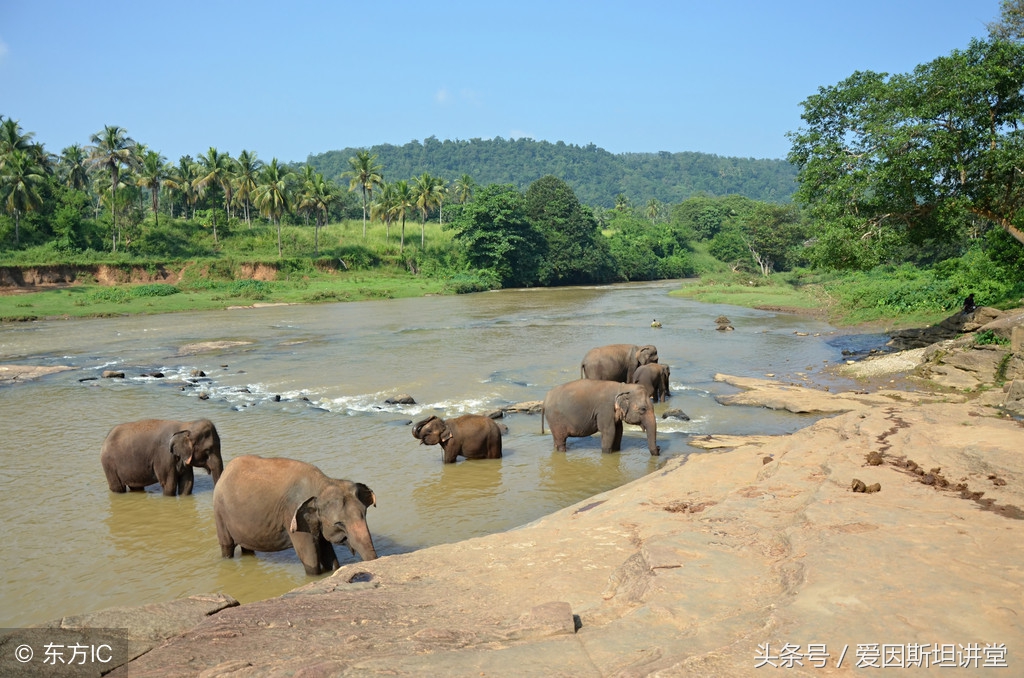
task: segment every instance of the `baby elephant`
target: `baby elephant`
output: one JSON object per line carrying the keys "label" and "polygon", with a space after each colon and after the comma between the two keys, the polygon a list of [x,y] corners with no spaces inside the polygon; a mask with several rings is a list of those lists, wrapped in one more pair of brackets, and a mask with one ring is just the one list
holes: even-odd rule
{"label": "baby elephant", "polygon": [[377,558],[366,520],[366,509],[375,503],[374,492],[364,484],[327,477],[318,467],[296,460],[245,455],[230,460],[214,490],[213,505],[217,534],[223,557],[232,558],[237,544],[244,553],[281,551],[293,547],[308,574],[313,575],[337,569],[339,562],[332,544],[345,544],[365,561]]}
{"label": "baby elephant", "polygon": [[668,365],[657,363],[650,363],[637,367],[631,382],[643,386],[649,397],[653,398],[655,402],[665,402],[670,395],[669,388],[670,369]]}
{"label": "baby elephant", "polygon": [[111,492],[122,493],[128,490],[139,491],[150,485],[159,483],[165,496],[190,495],[193,489],[195,467],[204,468],[211,474],[214,484],[218,482],[224,466],[222,457],[220,437],[214,424],[206,419],[187,421],[149,419],[117,425],[109,432],[102,445],[100,459]]}
{"label": "baby elephant", "polygon": [[426,445],[440,444],[443,450],[443,463],[454,463],[459,455],[469,459],[496,459],[502,457],[502,430],[494,420],[482,415],[468,414],[446,420],[433,416],[419,422],[413,427],[412,435]]}

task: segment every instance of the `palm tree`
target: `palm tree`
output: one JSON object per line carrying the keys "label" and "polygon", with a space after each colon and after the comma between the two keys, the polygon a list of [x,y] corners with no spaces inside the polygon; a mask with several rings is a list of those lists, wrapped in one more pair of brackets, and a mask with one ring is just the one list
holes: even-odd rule
{"label": "palm tree", "polygon": [[250,152],[242,149],[236,162],[235,185],[235,199],[242,202],[246,221],[251,229],[251,224],[249,208],[253,194],[258,185],[259,174],[264,164],[257,157],[255,152]]}
{"label": "palm tree", "polygon": [[141,166],[139,174],[136,180],[136,186],[150,190],[151,205],[156,224],[158,226],[159,191],[169,177],[168,169],[163,155],[155,151],[147,151],[141,161]]}
{"label": "palm tree", "polygon": [[443,199],[443,181],[425,172],[414,179],[412,190],[416,207],[421,213],[421,249],[425,249],[425,222],[430,211],[435,207],[439,207]]}
{"label": "palm tree", "polygon": [[255,206],[260,209],[262,215],[273,220],[277,227],[279,257],[282,256],[281,228],[280,221],[282,215],[290,209],[290,193],[289,182],[294,175],[284,167],[279,166],[277,158],[273,158],[271,162],[263,168],[260,174],[260,182],[253,197]]}
{"label": "palm tree", "polygon": [[393,185],[394,193],[394,200],[390,210],[394,218],[401,219],[401,232],[400,251],[404,251],[404,245],[405,225],[408,212],[414,208],[416,203],[414,193],[408,182],[404,180],[400,180]]}
{"label": "palm tree", "polygon": [[390,230],[390,225],[395,216],[393,209],[395,201],[395,185],[384,182],[381,185],[381,189],[376,200],[371,203],[371,218],[378,218],[384,223],[386,230],[385,246],[389,244]]}
{"label": "palm tree", "polygon": [[116,223],[116,192],[119,181],[119,177],[122,166],[128,168],[132,167],[135,161],[133,149],[137,142],[127,136],[127,131],[118,126],[106,125],[103,130],[92,135],[90,139],[93,145],[90,150],[89,160],[95,166],[110,171],[111,181],[111,206],[113,251],[116,252],[119,235]]}
{"label": "palm tree", "polygon": [[335,185],[330,181],[325,179],[321,173],[315,173],[306,186],[302,201],[315,215],[315,256],[319,256],[318,237],[319,231],[322,225],[326,225],[330,206],[338,199]]}
{"label": "palm tree", "polygon": [[169,175],[165,180],[164,185],[173,193],[179,193],[185,205],[185,216],[189,219],[188,208],[192,208],[191,218],[195,219],[195,209],[200,192],[197,186],[199,178],[199,171],[191,156],[185,155],[180,158],[177,166],[170,169]]}
{"label": "palm tree", "polygon": [[308,219],[309,215],[315,213],[317,208],[313,196],[313,187],[317,174],[314,168],[308,163],[302,167],[298,180],[302,192],[297,196],[296,209],[302,214],[304,221],[304,225],[308,226]]}
{"label": "palm tree", "polygon": [[42,145],[32,141],[34,132],[25,132],[21,127],[18,121],[0,115],[0,170],[4,167],[11,154],[16,150],[25,152],[30,155],[32,160],[46,169],[47,159]]}
{"label": "palm tree", "polygon": [[88,189],[89,183],[88,171],[86,165],[87,155],[84,149],[79,144],[74,144],[63,149],[58,161],[58,166],[63,177],[63,183],[67,187],[84,191]]}
{"label": "palm tree", "polygon": [[470,201],[476,187],[476,183],[469,174],[464,174],[454,182],[453,189],[456,201],[460,204],[464,204]]}
{"label": "palm tree", "polygon": [[646,207],[646,214],[653,224],[660,213],[661,207],[661,203],[655,198],[650,198]]}
{"label": "palm tree", "polygon": [[[234,174],[234,161],[229,154],[222,154],[214,147],[210,147],[205,155],[200,157],[199,161],[202,168],[198,186],[202,194],[211,185],[218,185],[223,190],[226,219],[230,219],[230,206],[232,195],[232,182]],[[214,212],[213,221],[213,231],[215,244],[217,241],[216,216]]]}
{"label": "palm tree", "polygon": [[0,173],[0,191],[5,209],[15,218],[15,245],[20,244],[20,223],[21,215],[39,208],[43,202],[39,189],[45,182],[46,170],[30,150],[16,148],[4,154],[4,165]]}
{"label": "palm tree", "polygon": [[376,163],[377,155],[372,155],[367,151],[359,151],[356,156],[349,158],[350,170],[343,173],[341,177],[350,179],[349,191],[354,191],[357,187],[362,191],[363,213],[363,237],[366,238],[367,203],[372,196],[374,187],[383,183],[382,167]]}

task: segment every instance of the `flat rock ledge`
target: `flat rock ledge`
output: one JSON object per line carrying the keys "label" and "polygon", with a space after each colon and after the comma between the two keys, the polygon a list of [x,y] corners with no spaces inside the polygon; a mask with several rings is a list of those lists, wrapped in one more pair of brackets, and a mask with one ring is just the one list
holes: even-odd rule
{"label": "flat rock ledge", "polygon": [[[925,643],[939,651],[924,660],[940,662],[944,652],[973,666],[1006,666],[1007,676],[1024,671],[1024,540],[1020,539],[1024,502],[1024,430],[1018,420],[962,396],[911,392],[833,393],[773,382],[718,375],[741,390],[744,404],[832,414],[791,435],[729,438],[714,451],[672,459],[659,471],[508,532],[353,564],[280,597],[238,606],[209,597],[216,609],[183,630],[173,623],[164,628],[165,640],[114,670],[110,676],[749,676],[776,665],[792,676],[851,675],[859,668],[883,665],[882,646],[907,654]],[[102,625],[135,627],[138,617],[104,616]],[[970,675],[934,664],[926,675]],[[146,629],[160,627],[160,610],[150,610]]]}

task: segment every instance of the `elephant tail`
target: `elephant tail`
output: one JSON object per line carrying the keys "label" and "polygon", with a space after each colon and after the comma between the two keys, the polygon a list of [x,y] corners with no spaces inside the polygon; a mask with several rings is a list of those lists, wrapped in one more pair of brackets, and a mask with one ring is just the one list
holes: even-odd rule
{"label": "elephant tail", "polygon": [[543,407],[541,409],[541,435],[545,435],[545,425],[544,427],[545,411]]}

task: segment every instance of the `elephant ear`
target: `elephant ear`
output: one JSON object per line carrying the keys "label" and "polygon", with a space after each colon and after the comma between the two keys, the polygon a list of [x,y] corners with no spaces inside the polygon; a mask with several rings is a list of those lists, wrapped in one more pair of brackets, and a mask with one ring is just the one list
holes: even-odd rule
{"label": "elephant ear", "polygon": [[444,429],[440,435],[439,442],[443,445],[445,444],[454,437],[454,433],[452,429],[450,424],[446,423]]}
{"label": "elephant ear", "polygon": [[429,423],[438,418],[433,415],[415,424],[412,430],[412,434],[415,438],[419,439],[422,437],[421,434],[422,429]]}
{"label": "elephant ear", "polygon": [[193,455],[193,443],[190,432],[187,430],[176,431],[171,437],[169,446],[171,454],[177,458],[177,465],[182,468],[191,464]]}
{"label": "elephant ear", "polygon": [[614,417],[616,421],[622,421],[629,407],[630,402],[633,397],[633,392],[629,391],[625,391],[617,394],[614,401]]}
{"label": "elephant ear", "polygon": [[299,505],[292,518],[289,528],[289,532],[307,532],[315,535],[321,533],[319,513],[316,497],[310,497]]}
{"label": "elephant ear", "polygon": [[365,507],[376,506],[376,500],[374,492],[367,486],[361,483],[355,483],[355,489],[357,498]]}

